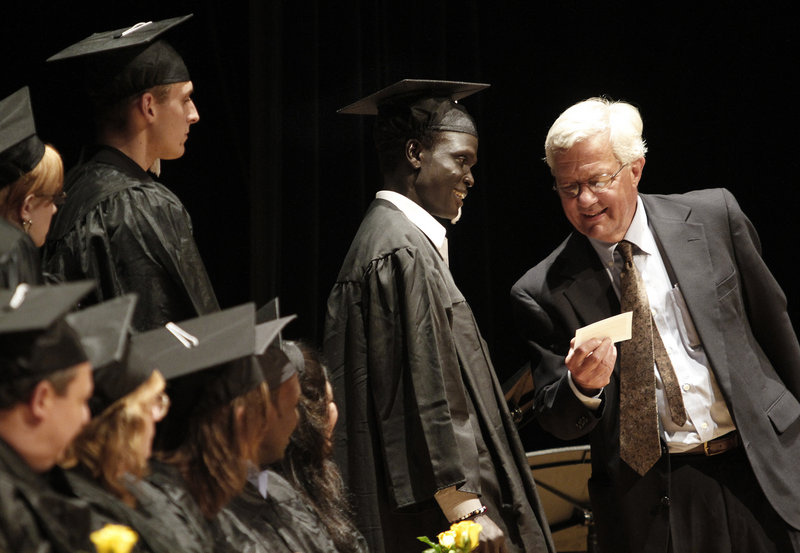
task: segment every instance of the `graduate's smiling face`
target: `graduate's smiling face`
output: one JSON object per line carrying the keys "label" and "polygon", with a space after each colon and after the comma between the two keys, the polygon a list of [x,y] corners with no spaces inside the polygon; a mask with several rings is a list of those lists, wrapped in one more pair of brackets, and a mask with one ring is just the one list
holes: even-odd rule
{"label": "graduate's smiling face", "polygon": [[429,148],[417,140],[409,140],[406,145],[406,158],[416,171],[414,181],[406,195],[432,215],[442,218],[451,219],[457,216],[469,189],[475,184],[471,170],[477,162],[478,138],[470,134],[448,131],[435,133],[433,143]]}
{"label": "graduate's smiling face", "polygon": [[185,153],[185,143],[188,138],[190,126],[199,121],[199,113],[192,99],[193,85],[191,81],[170,85],[167,97],[152,104],[155,114],[153,135],[158,144],[157,157],[161,159],[177,159]]}

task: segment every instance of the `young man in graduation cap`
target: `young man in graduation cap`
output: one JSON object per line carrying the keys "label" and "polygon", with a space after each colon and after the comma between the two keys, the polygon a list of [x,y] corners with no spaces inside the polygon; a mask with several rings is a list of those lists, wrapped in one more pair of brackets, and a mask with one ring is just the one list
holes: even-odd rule
{"label": "young man in graduation cap", "polygon": [[336,456],[356,505],[356,522],[374,553],[410,551],[419,546],[415,536],[434,536],[456,521],[473,520],[483,527],[479,552],[553,551],[552,541],[523,450],[471,310],[455,284],[448,268],[445,229],[435,218],[456,219],[474,179],[471,169],[477,162],[478,137],[475,121],[457,100],[489,86],[475,83],[404,80],[340,111],[346,113],[377,115],[373,134],[384,180],[354,239],[328,300],[324,350],[332,375],[342,422],[336,434]]}
{"label": "young man in graduation cap", "polygon": [[90,550],[89,534],[97,525],[86,504],[76,498],[60,469],[55,466],[71,441],[89,419],[88,401],[93,390],[92,369],[76,333],[62,318],[94,285],[84,282],[50,287],[28,287],[24,284],[13,290],[0,290],[0,550],[18,553],[32,551],[40,552],[51,551],[70,553],[81,550]]}
{"label": "young man in graduation cap", "polygon": [[70,197],[54,222],[44,254],[45,269],[69,280],[92,278],[98,282],[97,302],[131,292],[137,292],[140,298],[134,318],[133,327],[139,331],[155,328],[169,321],[180,321],[219,310],[218,303],[193,237],[190,217],[177,197],[152,177],[148,170],[158,175],[161,159],[176,159],[183,155],[191,126],[200,119],[192,98],[193,87],[188,70],[179,54],[159,37],[192,16],[184,16],[162,21],[139,24],[130,28],[95,34],[55,55],[48,60],[76,60],[85,76],[87,92],[94,106],[97,131],[97,144],[86,161],[68,174],[65,187]]}

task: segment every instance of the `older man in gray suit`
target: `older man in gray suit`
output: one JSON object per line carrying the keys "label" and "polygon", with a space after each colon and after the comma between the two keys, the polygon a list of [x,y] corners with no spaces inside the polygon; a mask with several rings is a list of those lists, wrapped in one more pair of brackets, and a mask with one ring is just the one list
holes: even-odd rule
{"label": "older man in gray suit", "polygon": [[[784,294],[760,256],[760,243],[754,228],[728,190],[712,189],[670,196],[638,193],[646,155],[640,112],[630,104],[595,98],[571,106],[553,123],[546,141],[546,155],[565,214],[576,230],[555,251],[528,272],[512,287],[512,302],[530,353],[536,392],[536,413],[542,426],[563,440],[589,435],[592,448],[591,494],[603,552],[708,552],[800,551],[800,471],[796,470],[800,454],[800,347],[787,312]],[[572,339],[577,329],[630,308],[634,313],[633,338],[617,347],[602,335],[579,345]],[[630,300],[631,282],[638,282],[645,299]],[[645,360],[633,364],[635,344],[644,344]],[[647,431],[648,413],[652,413],[652,432]]]}

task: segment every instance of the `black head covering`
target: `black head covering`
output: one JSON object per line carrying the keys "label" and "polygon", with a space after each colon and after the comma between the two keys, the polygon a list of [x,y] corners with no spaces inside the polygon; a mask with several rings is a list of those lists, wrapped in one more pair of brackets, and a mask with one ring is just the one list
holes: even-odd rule
{"label": "black head covering", "polygon": [[85,85],[90,96],[98,103],[109,104],[135,95],[155,86],[183,82],[191,80],[188,70],[181,56],[165,41],[157,39],[166,32],[190,18],[191,14],[156,22],[139,23],[131,27],[94,34],[50,57],[47,61],[79,59],[84,62]]}
{"label": "black head covering", "polygon": [[35,124],[28,87],[24,87],[11,95],[0,101],[0,189],[16,181],[23,175],[34,169],[44,155],[45,145],[36,134]]}
{"label": "black head covering", "polygon": [[0,383],[13,381],[22,378],[43,378],[50,374],[87,361],[87,357],[76,331],[63,319],[67,312],[76,305],[78,301],[94,288],[94,282],[84,281],[60,285],[32,287],[22,283],[14,290],[0,290]]}
{"label": "black head covering", "polygon": [[295,319],[296,315],[289,316],[262,323],[256,326],[257,343],[256,354],[270,390],[274,390],[287,380],[297,373],[295,350],[299,352],[298,347],[291,342],[281,340],[280,331],[291,321]]}
{"label": "black head covering", "polygon": [[84,349],[94,369],[94,391],[89,403],[90,409],[93,416],[102,412],[113,403],[132,392],[148,379],[153,372],[154,366],[142,351],[136,351],[130,347],[131,323],[137,300],[136,294],[128,294],[68,315],[65,319],[78,334]]}
{"label": "black head covering", "polygon": [[349,114],[376,115],[374,138],[379,151],[401,144],[411,138],[420,138],[428,132],[460,132],[478,136],[475,121],[458,101],[490,86],[489,84],[434,80],[405,79],[396,83],[339,110],[338,113]]}
{"label": "black head covering", "polygon": [[163,327],[133,336],[132,348],[137,351],[143,351],[167,380],[167,392],[172,402],[166,418],[159,423],[154,448],[161,451],[170,451],[179,447],[185,438],[188,421],[196,415],[226,404],[260,385],[266,379],[255,357],[255,305],[250,303],[178,323],[168,323]]}
{"label": "black head covering", "polygon": [[280,318],[279,298],[276,297],[256,311],[256,328],[257,342],[256,353],[260,364],[264,372],[266,380],[270,389],[275,389],[302,369],[303,357],[302,353],[295,343],[283,341],[281,331],[296,315]]}
{"label": "black head covering", "polygon": [[255,349],[255,307],[250,303],[176,324],[169,323],[163,327],[132,337],[133,347],[138,351],[144,351],[168,381],[168,390],[172,403],[168,418],[190,417],[194,412],[224,404],[249,391],[264,381],[264,377],[254,357]]}

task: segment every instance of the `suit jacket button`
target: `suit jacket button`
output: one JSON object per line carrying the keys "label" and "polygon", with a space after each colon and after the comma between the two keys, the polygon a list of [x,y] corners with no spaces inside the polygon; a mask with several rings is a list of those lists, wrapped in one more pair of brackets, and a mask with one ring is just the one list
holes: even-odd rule
{"label": "suit jacket button", "polygon": [[576,424],[577,429],[581,429],[587,424],[588,420],[586,416],[582,416],[577,419]]}
{"label": "suit jacket button", "polygon": [[669,507],[670,505],[671,500],[670,499],[668,496],[665,496],[661,498],[661,504],[665,507]]}

